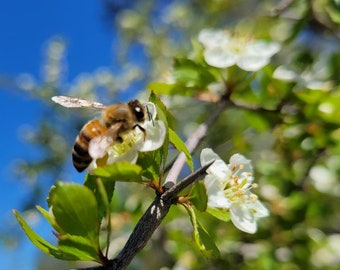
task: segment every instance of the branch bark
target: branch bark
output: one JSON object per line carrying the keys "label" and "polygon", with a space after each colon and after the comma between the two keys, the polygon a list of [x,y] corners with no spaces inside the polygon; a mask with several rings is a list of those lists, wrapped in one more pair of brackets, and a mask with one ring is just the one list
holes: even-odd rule
{"label": "branch bark", "polygon": [[140,250],[144,247],[167,214],[172,204],[177,204],[177,194],[201,177],[204,176],[207,169],[213,163],[210,163],[192,173],[177,184],[171,187],[162,194],[158,194],[147,210],[141,218],[134,229],[124,247],[118,255],[112,260],[110,260],[106,266],[99,266],[87,268],[81,268],[84,270],[117,270],[126,269],[132,260]]}
{"label": "branch bark", "polygon": [[[195,150],[204,137],[205,137],[209,127],[215,122],[221,113],[225,110],[227,106],[231,104],[228,99],[222,99],[218,104],[216,108],[209,118],[203,123],[192,133],[190,137],[186,142],[187,149],[191,154]],[[181,152],[176,159],[171,168],[169,172],[165,181],[165,185],[171,183],[172,185],[176,184],[179,175],[186,161],[185,153]]]}

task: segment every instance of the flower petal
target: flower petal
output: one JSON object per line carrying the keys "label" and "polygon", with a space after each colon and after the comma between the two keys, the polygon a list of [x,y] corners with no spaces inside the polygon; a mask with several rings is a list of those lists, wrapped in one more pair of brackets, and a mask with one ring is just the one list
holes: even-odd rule
{"label": "flower petal", "polygon": [[270,57],[279,51],[281,47],[279,43],[275,42],[268,43],[268,42],[261,40],[250,42],[246,45],[243,53],[239,55],[239,57],[237,60],[237,65],[242,69],[249,71],[256,71],[260,69],[269,63]]}
{"label": "flower petal", "polygon": [[136,162],[138,158],[138,152],[136,149],[132,148],[132,149],[128,151],[123,154],[119,155],[115,155],[111,153],[110,154],[110,150],[108,150],[108,157],[106,165],[107,164],[112,164],[116,162],[120,162],[125,161],[132,163],[136,163]]}
{"label": "flower petal", "polygon": [[243,167],[242,171],[249,173],[253,173],[253,168],[250,160],[244,157],[243,155],[239,154],[235,154],[231,156],[229,162],[229,168],[231,168],[235,166],[236,165],[242,165]]}
{"label": "flower petal", "polygon": [[263,40],[256,40],[258,41],[249,42],[246,47],[246,50],[247,54],[251,54],[261,56],[265,56],[263,57],[269,58],[275,54],[280,50],[281,46],[279,43],[275,42],[267,42]]}
{"label": "flower petal", "polygon": [[203,148],[200,155],[200,161],[202,166],[204,166],[209,163],[213,161],[220,160],[220,157],[210,148]]}
{"label": "flower petal", "polygon": [[207,175],[204,181],[207,190],[208,200],[208,206],[210,207],[225,208],[229,208],[230,206],[230,201],[226,198],[222,188],[221,187],[221,182],[215,177],[211,175]]}
{"label": "flower petal", "polygon": [[220,44],[225,44],[229,42],[230,37],[228,32],[223,30],[206,29],[202,29],[204,30],[201,30],[198,36],[198,40],[206,47],[214,47],[222,45]]}
{"label": "flower petal", "polygon": [[239,229],[245,232],[254,234],[257,230],[257,224],[254,216],[251,210],[246,207],[247,206],[236,204],[232,204],[230,208],[231,219],[234,225]]}
{"label": "flower petal", "polygon": [[249,71],[257,71],[269,63],[270,58],[258,55],[245,55],[247,54],[240,56],[237,60],[237,66],[244,70]]}
{"label": "flower petal", "polygon": [[274,71],[273,76],[273,78],[278,79],[285,81],[293,81],[297,79],[298,78],[298,74],[292,70],[291,70],[284,66],[280,66]]}
{"label": "flower petal", "polygon": [[150,123],[149,125],[145,127],[145,130],[146,134],[144,142],[142,143],[138,149],[138,150],[142,152],[151,151],[155,150],[159,148],[163,145],[166,133],[165,123],[164,125],[163,121],[158,120],[154,121],[153,120],[154,125]]}
{"label": "flower petal", "polygon": [[248,206],[252,211],[256,219],[257,218],[265,217],[269,216],[269,210],[258,200],[252,203],[252,204]]}
{"label": "flower petal", "polygon": [[157,112],[155,104],[151,102],[147,102],[143,103],[143,104],[146,109],[147,113],[148,114],[146,118],[146,122],[149,121],[153,122],[151,121],[155,120],[156,116],[157,116]]}
{"label": "flower petal", "polygon": [[201,165],[203,166],[213,161],[215,162],[207,169],[208,173],[215,176],[215,177],[219,179],[219,181],[224,183],[229,180],[231,176],[231,172],[227,165],[226,164],[213,150],[209,148],[206,148],[202,150],[200,158],[201,160]]}
{"label": "flower petal", "polygon": [[230,202],[225,196],[223,192],[222,191],[218,191],[217,193],[208,197],[208,203],[207,203],[209,207],[216,208],[220,208],[227,209],[229,208],[231,203]]}
{"label": "flower petal", "polygon": [[220,68],[224,68],[232,66],[236,63],[237,57],[235,54],[231,53],[223,47],[221,46],[215,46],[217,47],[208,48],[205,50],[204,55],[205,60],[209,65]]}

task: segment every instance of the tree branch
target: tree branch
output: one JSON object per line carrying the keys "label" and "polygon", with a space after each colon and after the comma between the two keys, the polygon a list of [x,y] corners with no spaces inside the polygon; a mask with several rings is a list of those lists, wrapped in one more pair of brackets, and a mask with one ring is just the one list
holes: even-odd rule
{"label": "tree branch", "polygon": [[154,200],[139,221],[130,236],[124,247],[114,260],[108,261],[108,264],[104,266],[99,266],[87,268],[81,268],[84,270],[117,270],[126,269],[132,260],[140,250],[144,247],[167,214],[172,204],[177,204],[177,197],[178,193],[201,177],[204,176],[207,169],[212,163],[210,163],[192,173],[177,184],[168,189],[162,194],[158,194]]}
{"label": "tree branch", "polygon": [[[205,137],[209,127],[215,122],[221,113],[225,110],[227,106],[231,104],[228,99],[221,99],[218,105],[209,118],[196,129],[185,143],[189,152],[192,153],[197,147],[204,137]],[[169,172],[165,181],[165,184],[172,184],[172,185],[176,184],[179,175],[186,161],[185,153],[181,152],[176,159],[171,168]]]}

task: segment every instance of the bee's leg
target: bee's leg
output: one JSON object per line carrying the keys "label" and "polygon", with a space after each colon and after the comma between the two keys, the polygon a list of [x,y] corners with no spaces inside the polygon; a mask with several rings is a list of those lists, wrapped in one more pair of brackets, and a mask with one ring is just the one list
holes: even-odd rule
{"label": "bee's leg", "polygon": [[146,135],[146,130],[138,124],[136,124],[133,128],[134,130],[137,126],[143,133],[144,137],[144,141],[145,141]]}

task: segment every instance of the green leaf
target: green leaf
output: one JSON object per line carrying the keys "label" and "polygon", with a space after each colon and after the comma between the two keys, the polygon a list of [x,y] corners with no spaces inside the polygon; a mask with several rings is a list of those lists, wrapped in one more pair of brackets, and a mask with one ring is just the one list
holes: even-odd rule
{"label": "green leaf", "polygon": [[155,180],[159,178],[160,172],[160,168],[162,160],[162,156],[161,158],[157,157],[157,154],[160,154],[158,149],[157,151],[140,153],[138,159],[137,163],[143,168],[142,175],[147,178],[153,180]]}
{"label": "green leaf", "polygon": [[102,178],[95,175],[87,174],[86,178],[85,179],[84,185],[91,189],[94,194],[95,195],[98,206],[98,220],[101,221],[103,217],[107,215],[107,211],[106,202],[103,200],[107,200],[103,197],[102,191],[99,190],[98,182],[101,182],[104,187],[105,191],[106,197],[109,203],[110,204],[112,200],[116,182],[111,180],[110,178]]}
{"label": "green leaf", "polygon": [[325,98],[321,101],[318,107],[318,112],[321,118],[325,121],[331,123],[339,124],[340,122],[340,112],[339,108],[340,100],[340,91],[336,91],[338,92],[333,92],[330,96],[330,94]]}
{"label": "green leaf", "polygon": [[82,236],[88,238],[93,244],[95,248],[99,248],[97,242],[99,230],[98,226],[99,222],[98,221],[97,202],[93,192],[87,187],[79,184],[58,182],[56,186],[50,191],[49,200],[56,222],[64,232],[68,234]]}
{"label": "green leaf", "polygon": [[245,115],[247,122],[253,128],[257,131],[259,132],[263,132],[269,129],[269,121],[265,117],[263,114],[256,114],[248,112],[247,112],[243,115]]}
{"label": "green leaf", "polygon": [[173,127],[174,122],[175,120],[173,116],[169,111],[165,105],[157,95],[152,91],[150,94],[149,99],[149,101],[155,104],[157,109],[157,118],[162,121],[163,121],[167,129],[168,126]]}
{"label": "green leaf", "polygon": [[36,206],[37,209],[43,216],[51,225],[57,232],[62,233],[63,233],[63,232],[56,222],[53,215],[51,215],[51,213],[40,206]]}
{"label": "green leaf", "polygon": [[170,141],[175,147],[179,152],[183,152],[184,153],[186,157],[186,161],[189,166],[190,170],[193,171],[193,163],[191,155],[185,144],[181,139],[173,130],[169,128],[169,139]]}
{"label": "green leaf", "polygon": [[192,207],[188,205],[184,205],[190,217],[190,220],[192,224],[193,228],[193,237],[196,244],[200,250],[205,256],[210,257],[218,257],[219,255],[219,250],[206,230],[198,221],[196,217],[196,215]]}
{"label": "green leaf", "polygon": [[174,119],[163,103],[159,98],[159,97],[152,92],[150,94],[149,101],[154,103],[156,105],[158,118],[160,120],[164,122],[167,132],[164,141],[163,146],[156,152],[154,153],[160,153],[161,155],[158,161],[162,163],[163,166],[158,166],[163,169],[160,171],[164,171],[165,166],[168,154],[169,139],[169,135],[168,131],[169,127],[172,127],[174,123]]}
{"label": "green leaf", "polygon": [[174,70],[173,75],[176,81],[185,85],[188,85],[196,87],[196,92],[198,92],[197,90],[202,90],[204,88],[209,84],[215,81],[215,76],[210,72],[209,68],[205,65],[204,66],[193,61],[193,60],[185,58],[177,58],[174,62]]}
{"label": "green leaf", "polygon": [[37,209],[43,216],[51,225],[54,223],[55,223],[55,221],[48,211],[43,208],[40,206],[36,206]]}
{"label": "green leaf", "polygon": [[62,252],[56,247],[51,244],[34,232],[31,227],[30,227],[19,213],[15,210],[13,210],[13,212],[20,225],[24,231],[27,236],[34,245],[43,252],[55,258],[65,260],[77,260],[76,256],[70,254],[66,254]]}
{"label": "green leaf", "polygon": [[211,83],[217,80],[214,73],[214,69],[210,67],[205,64],[204,65],[197,63],[190,59],[184,58],[177,58],[174,62],[174,70],[173,75],[176,81],[176,84],[169,84],[165,83],[153,82],[148,85],[148,89],[150,89],[157,94],[170,95],[193,96],[199,92],[206,91],[206,87]]}
{"label": "green leaf", "polygon": [[339,24],[340,24],[340,5],[338,1],[328,1],[328,4],[325,9],[328,13],[329,16],[334,23]]}
{"label": "green leaf", "polygon": [[177,84],[171,84],[155,82],[153,82],[147,85],[148,89],[151,89],[155,94],[170,95],[171,95],[192,96],[195,91],[196,88],[190,87],[185,86]]}
{"label": "green leaf", "polygon": [[111,164],[104,167],[100,167],[93,170],[93,174],[99,177],[110,179],[112,181],[136,182],[142,182],[142,180],[141,175],[142,169],[139,165],[133,164],[129,162],[117,162],[112,164]]}
{"label": "green leaf", "polygon": [[211,237],[205,228],[198,222],[197,223],[197,235],[199,238],[202,246],[203,245],[204,246],[204,250],[201,251],[203,251],[205,255],[216,257],[220,257],[220,253],[216,245]]}
{"label": "green leaf", "polygon": [[216,208],[212,208],[208,207],[206,211],[206,212],[219,219],[225,222],[229,222],[230,220],[230,214],[228,210]]}
{"label": "green leaf", "polygon": [[206,189],[204,184],[203,181],[198,181],[200,182],[196,182],[193,186],[193,189],[190,196],[190,200],[193,204],[198,210],[203,212],[204,211],[207,209],[207,203],[208,199]]}
{"label": "green leaf", "polygon": [[101,179],[99,178],[97,181],[98,190],[101,197],[101,201],[103,205],[103,208],[105,208],[104,214],[106,214],[107,225],[106,229],[107,233],[106,244],[107,250],[109,249],[111,233],[111,216],[110,201],[107,195],[107,192],[105,187]]}
{"label": "green leaf", "polygon": [[311,90],[307,89],[304,91],[296,91],[295,94],[297,97],[308,104],[318,104],[323,98],[328,96],[330,94],[322,90]]}
{"label": "green leaf", "polygon": [[97,181],[98,191],[101,197],[107,213],[110,213],[110,202],[108,197],[107,194],[105,186],[100,178],[98,178]]}
{"label": "green leaf", "polygon": [[60,236],[58,244],[58,249],[65,254],[71,254],[76,257],[77,257],[78,260],[89,261],[100,261],[100,257],[99,256],[97,247],[87,238],[82,236],[66,234],[67,235],[64,235]]}

